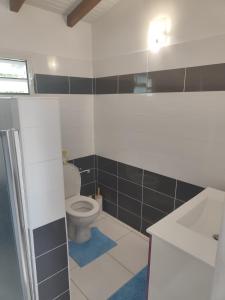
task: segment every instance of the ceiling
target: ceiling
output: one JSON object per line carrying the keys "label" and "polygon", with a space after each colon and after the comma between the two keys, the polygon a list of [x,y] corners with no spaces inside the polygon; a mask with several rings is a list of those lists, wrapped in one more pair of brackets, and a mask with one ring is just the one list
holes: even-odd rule
{"label": "ceiling", "polygon": [[[50,11],[60,14],[66,15],[69,13],[77,6],[83,1],[81,0],[26,0],[26,2],[24,3],[34,6]],[[103,15],[109,10],[118,2],[121,0],[102,0],[99,4],[88,13],[82,20],[91,23],[98,19],[99,17]]]}

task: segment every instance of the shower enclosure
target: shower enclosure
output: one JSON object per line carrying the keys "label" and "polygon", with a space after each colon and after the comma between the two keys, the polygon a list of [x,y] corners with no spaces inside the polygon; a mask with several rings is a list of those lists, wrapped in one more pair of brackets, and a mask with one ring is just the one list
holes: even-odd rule
{"label": "shower enclosure", "polygon": [[9,300],[35,300],[32,275],[32,263],[29,239],[29,235],[26,214],[26,209],[23,184],[21,157],[18,132],[13,129],[0,131],[0,299]]}

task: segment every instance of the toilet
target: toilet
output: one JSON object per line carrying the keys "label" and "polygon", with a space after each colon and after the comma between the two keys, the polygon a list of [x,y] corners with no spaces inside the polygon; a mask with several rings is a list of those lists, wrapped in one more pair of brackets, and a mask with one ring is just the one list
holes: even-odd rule
{"label": "toilet", "polygon": [[65,193],[66,209],[67,217],[68,233],[69,239],[77,243],[82,243],[88,241],[91,237],[91,233],[90,226],[94,221],[97,217],[100,211],[100,207],[97,201],[89,197],[82,196],[80,195],[81,183],[81,178],[80,173],[78,168],[72,164],[64,163],[64,179]]}

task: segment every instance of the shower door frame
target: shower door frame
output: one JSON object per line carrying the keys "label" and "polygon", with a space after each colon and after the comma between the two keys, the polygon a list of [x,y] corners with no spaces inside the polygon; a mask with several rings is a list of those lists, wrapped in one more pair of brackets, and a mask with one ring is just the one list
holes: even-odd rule
{"label": "shower door frame", "polygon": [[20,275],[24,299],[25,300],[35,300],[34,274],[33,270],[31,246],[29,232],[25,199],[24,185],[23,180],[22,159],[19,140],[19,135],[17,130],[13,129],[7,130],[0,130],[0,138],[2,143],[3,149],[3,154],[5,159],[5,163],[8,182],[8,186],[11,209],[12,213],[13,225],[14,231],[20,271]]}

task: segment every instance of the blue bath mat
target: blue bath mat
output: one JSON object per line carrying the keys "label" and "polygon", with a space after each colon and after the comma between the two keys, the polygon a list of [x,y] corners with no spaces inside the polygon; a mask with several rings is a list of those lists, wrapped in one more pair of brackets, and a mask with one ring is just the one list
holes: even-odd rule
{"label": "blue bath mat", "polygon": [[69,241],[69,255],[78,263],[80,267],[82,267],[86,265],[110,250],[118,244],[105,235],[95,227],[94,226],[91,230],[91,235],[92,235],[90,240],[84,243],[80,244],[76,243],[73,241]]}
{"label": "blue bath mat", "polygon": [[148,277],[148,267],[145,267],[144,269],[137,274],[108,299],[109,300],[145,300],[147,299]]}

